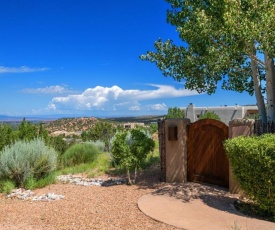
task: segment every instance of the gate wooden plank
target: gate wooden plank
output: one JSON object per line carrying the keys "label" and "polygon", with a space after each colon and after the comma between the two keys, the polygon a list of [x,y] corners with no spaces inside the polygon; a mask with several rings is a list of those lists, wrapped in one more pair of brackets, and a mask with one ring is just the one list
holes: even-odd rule
{"label": "gate wooden plank", "polygon": [[188,131],[188,151],[187,164],[188,180],[198,182],[209,183],[218,185],[228,187],[229,181],[229,165],[228,160],[223,147],[223,141],[228,138],[228,126],[221,122],[216,120],[210,119],[203,119],[191,124]]}

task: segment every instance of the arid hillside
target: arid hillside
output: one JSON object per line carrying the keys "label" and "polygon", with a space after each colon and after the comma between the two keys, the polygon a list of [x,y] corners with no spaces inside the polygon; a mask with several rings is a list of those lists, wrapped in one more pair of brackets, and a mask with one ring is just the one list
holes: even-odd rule
{"label": "arid hillside", "polygon": [[87,130],[93,126],[98,120],[97,118],[91,117],[86,118],[82,117],[83,118],[64,118],[56,120],[47,124],[45,124],[45,128],[51,133],[58,132],[58,131],[75,132],[83,131]]}

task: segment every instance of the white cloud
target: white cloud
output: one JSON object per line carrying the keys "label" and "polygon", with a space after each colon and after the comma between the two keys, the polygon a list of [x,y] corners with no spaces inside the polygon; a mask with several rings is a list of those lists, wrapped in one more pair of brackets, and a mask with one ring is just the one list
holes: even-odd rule
{"label": "white cloud", "polygon": [[67,93],[71,93],[72,91],[63,86],[55,85],[57,86],[49,86],[42,88],[27,88],[22,90],[21,92],[25,93],[38,94],[58,94]]}
{"label": "white cloud", "polygon": [[46,71],[50,69],[48,68],[31,68],[26,66],[16,67],[10,67],[0,66],[0,74],[3,73],[22,73],[35,72]]}
{"label": "white cloud", "polygon": [[48,109],[51,110],[56,110],[56,108],[55,104],[51,103],[48,105]]}
{"label": "white cloud", "polygon": [[141,110],[140,106],[136,105],[132,106],[128,109],[131,111],[137,111]]}
{"label": "white cloud", "polygon": [[[56,109],[77,110],[99,110],[114,111],[120,109],[136,111],[143,109],[139,102],[143,101],[154,100],[158,99],[167,98],[184,97],[194,95],[198,95],[197,91],[192,91],[181,88],[182,89],[176,89],[175,87],[164,85],[155,85],[150,85],[156,89],[146,90],[132,89],[124,90],[117,86],[107,87],[97,86],[94,88],[90,88],[86,89],[83,93],[79,94],[75,94],[69,95],[65,97],[54,97],[51,102],[49,108],[52,107]],[[165,110],[166,106],[165,104],[155,104],[150,107],[151,110]]]}
{"label": "white cloud", "polygon": [[161,104],[155,104],[146,106],[149,110],[164,111],[165,111],[167,110],[167,106],[163,103]]}

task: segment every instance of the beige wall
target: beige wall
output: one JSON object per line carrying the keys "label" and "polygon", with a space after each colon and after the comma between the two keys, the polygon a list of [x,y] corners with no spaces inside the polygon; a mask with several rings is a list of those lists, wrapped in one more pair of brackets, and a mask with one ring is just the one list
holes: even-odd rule
{"label": "beige wall", "polygon": [[[187,127],[190,123],[190,119],[165,119],[165,125],[166,141],[165,139],[166,144],[165,149],[166,147],[166,182],[170,183],[175,182],[183,183],[187,181]],[[177,130],[177,134],[175,138],[172,134],[175,134],[175,130]],[[168,134],[170,130],[170,135]]]}
{"label": "beige wall", "polygon": [[[229,138],[232,138],[243,135],[244,136],[249,136],[253,135],[254,129],[254,125],[255,121],[254,120],[240,119],[236,119],[229,122]],[[237,194],[237,193],[242,194],[241,190],[240,189],[239,184],[235,179],[230,165],[229,170],[229,189],[230,193]]]}

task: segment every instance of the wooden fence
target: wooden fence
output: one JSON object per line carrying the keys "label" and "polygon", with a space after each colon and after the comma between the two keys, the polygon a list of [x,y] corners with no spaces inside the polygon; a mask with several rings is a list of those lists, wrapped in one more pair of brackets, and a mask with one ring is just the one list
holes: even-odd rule
{"label": "wooden fence", "polygon": [[254,127],[254,134],[257,135],[261,135],[265,133],[275,133],[275,123],[273,122],[271,122],[263,123],[262,120],[255,120]]}

